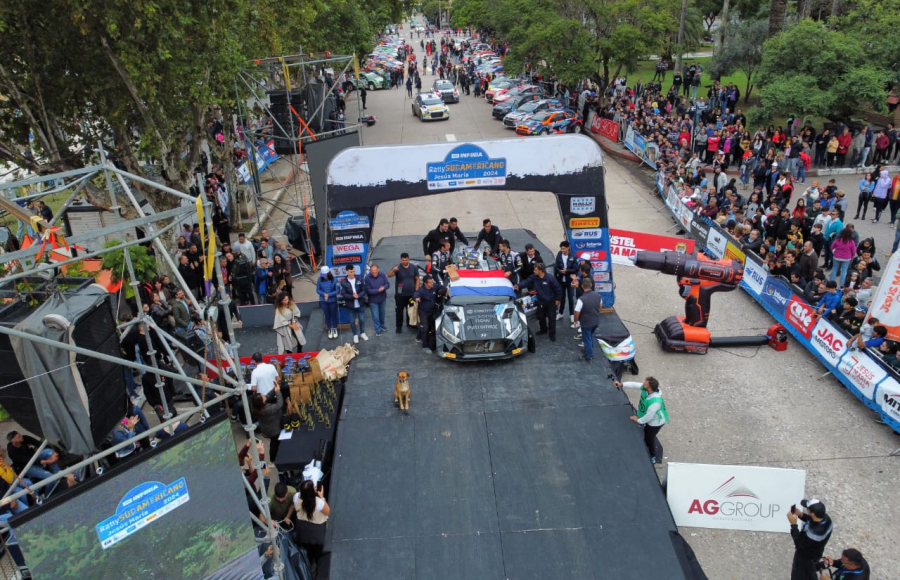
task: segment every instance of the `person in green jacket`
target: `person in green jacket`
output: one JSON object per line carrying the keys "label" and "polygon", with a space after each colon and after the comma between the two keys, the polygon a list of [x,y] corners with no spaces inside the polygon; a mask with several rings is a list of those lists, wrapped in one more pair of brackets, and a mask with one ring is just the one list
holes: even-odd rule
{"label": "person in green jacket", "polygon": [[642,388],[641,395],[636,415],[632,415],[629,419],[644,426],[644,441],[653,464],[663,461],[655,456],[655,440],[658,433],[665,424],[669,423],[669,416],[660,389],[658,380],[653,377],[647,377],[643,383],[633,382],[621,382],[617,381],[613,384],[618,388]]}

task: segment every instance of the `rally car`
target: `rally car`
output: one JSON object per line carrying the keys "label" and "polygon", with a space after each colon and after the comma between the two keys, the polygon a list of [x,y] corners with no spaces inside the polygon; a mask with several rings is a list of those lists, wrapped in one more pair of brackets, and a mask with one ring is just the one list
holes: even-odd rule
{"label": "rally car", "polygon": [[514,111],[508,114],[503,117],[503,123],[505,128],[515,129],[519,123],[529,118],[536,113],[550,109],[561,109],[563,105],[558,99],[545,99],[541,100],[528,102],[520,106]]}
{"label": "rally car", "polygon": [[412,107],[412,115],[418,117],[421,121],[432,120],[449,119],[450,112],[440,95],[433,93],[421,93],[413,100]]}
{"label": "rally car", "polygon": [[502,120],[507,114],[518,110],[522,106],[533,101],[541,100],[542,96],[535,94],[529,94],[511,98],[504,103],[499,103],[492,108],[492,117]]}
{"label": "rally car", "polygon": [[433,84],[432,89],[433,93],[440,95],[444,102],[449,102],[458,103],[460,95],[458,90],[453,83],[447,80],[436,80]]}
{"label": "rally car", "polygon": [[496,260],[465,248],[458,253],[455,261],[458,269],[454,280],[449,280],[447,295],[443,308],[435,323],[437,354],[445,358],[460,361],[513,358],[527,351],[534,352],[534,338],[528,327],[527,310],[534,310],[532,297],[518,298],[512,284],[498,267]]}
{"label": "rally car", "polygon": [[545,135],[553,133],[581,133],[583,129],[583,121],[580,115],[569,109],[561,110],[546,110],[538,113],[518,123],[516,127],[516,133],[523,136],[532,135]]}
{"label": "rally car", "polygon": [[514,97],[529,95],[537,95],[543,98],[544,92],[543,88],[532,85],[519,85],[508,90],[495,92],[492,102],[496,105],[497,104],[505,102]]}

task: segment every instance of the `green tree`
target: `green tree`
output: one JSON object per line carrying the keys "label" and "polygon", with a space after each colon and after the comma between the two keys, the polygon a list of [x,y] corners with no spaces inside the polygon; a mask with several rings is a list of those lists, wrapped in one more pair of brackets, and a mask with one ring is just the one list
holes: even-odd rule
{"label": "green tree", "polygon": [[[235,74],[260,56],[319,51],[368,53],[375,32],[389,22],[396,22],[410,5],[408,0],[314,0],[292,3],[269,0],[207,0],[203,2],[108,0],[72,0],[68,2],[0,2],[0,95],[0,160],[43,174],[76,168],[95,162],[94,144],[101,140],[116,160],[133,173],[146,175],[144,163],[151,156],[159,162],[163,181],[178,189],[187,190],[192,170],[198,163],[211,111],[218,107],[228,119],[238,100],[247,98],[247,93],[235,93]],[[171,196],[144,188],[143,192],[157,211],[177,203]],[[86,191],[96,205],[104,206],[103,196],[92,184]]]}
{"label": "green tree", "polygon": [[723,7],[723,4],[722,0],[694,0],[693,7],[697,9],[702,16],[707,34],[711,31],[712,26],[721,12]]}
{"label": "green tree", "polygon": [[[118,249],[104,254],[101,265],[102,269],[108,269],[111,273],[110,278],[113,283],[123,282],[126,286],[124,291],[126,298],[134,297],[134,288],[129,284],[132,280],[126,265],[124,253],[127,249]],[[155,258],[147,253],[147,248],[141,245],[127,247],[134,272],[138,282],[151,280],[157,274],[157,266]],[[112,247],[122,242],[118,240],[111,240],[103,246]]]}
{"label": "green tree", "polygon": [[479,30],[489,32],[493,32],[493,25],[491,17],[491,9],[489,3],[485,0],[455,0],[452,4],[452,8],[450,18],[452,27],[465,27],[472,26]]}
{"label": "green tree", "polygon": [[747,83],[743,90],[744,102],[747,103],[754,87],[753,83],[754,75],[759,69],[762,62],[763,52],[762,40],[766,35],[768,28],[768,21],[763,19],[758,19],[749,21],[733,20],[724,27],[724,37],[723,46],[717,51],[710,65],[711,74],[718,77],[731,74],[735,71],[740,71],[747,75]]}
{"label": "green tree", "polygon": [[825,116],[833,118],[844,118],[853,114],[863,107],[883,108],[887,96],[885,81],[890,74],[873,63],[859,38],[841,31],[828,29],[820,23],[807,19],[766,41],[758,76],[760,86],[761,114],[768,117],[790,114]]}

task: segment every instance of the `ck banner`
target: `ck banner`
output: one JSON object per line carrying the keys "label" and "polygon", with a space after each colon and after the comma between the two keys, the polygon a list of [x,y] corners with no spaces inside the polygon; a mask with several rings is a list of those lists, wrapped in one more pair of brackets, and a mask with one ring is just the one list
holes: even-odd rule
{"label": "ck banner", "polygon": [[566,228],[566,235],[577,258],[591,261],[596,292],[602,297],[604,307],[612,307],[614,303],[611,251],[608,224],[602,223],[602,209],[596,196],[582,196],[566,194],[557,194]]}
{"label": "ck banner", "polygon": [[354,266],[358,273],[364,274],[370,243],[372,216],[362,215],[354,211],[340,211],[329,220],[330,238],[326,253],[326,263],[332,270],[335,277],[345,277],[347,266]]}

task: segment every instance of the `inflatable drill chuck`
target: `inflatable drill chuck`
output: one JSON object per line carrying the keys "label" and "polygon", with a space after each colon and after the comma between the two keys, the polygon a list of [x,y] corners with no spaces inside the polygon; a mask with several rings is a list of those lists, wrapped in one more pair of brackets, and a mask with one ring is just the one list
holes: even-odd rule
{"label": "inflatable drill chuck", "polygon": [[634,255],[630,257],[637,267],[650,270],[654,270],[681,278],[689,278],[731,284],[738,284],[742,278],[743,269],[738,262],[725,260],[713,261],[703,258],[701,254],[697,257],[679,252],[639,251]]}

